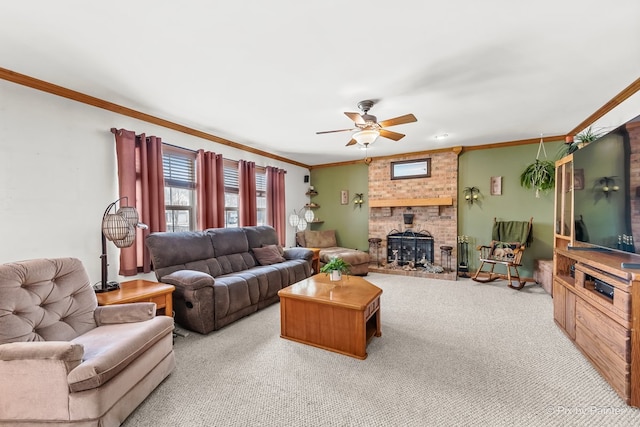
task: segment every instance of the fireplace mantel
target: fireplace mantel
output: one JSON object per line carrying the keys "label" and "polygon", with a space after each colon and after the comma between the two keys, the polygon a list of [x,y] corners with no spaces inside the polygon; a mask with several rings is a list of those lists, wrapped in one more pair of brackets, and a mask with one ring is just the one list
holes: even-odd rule
{"label": "fireplace mantel", "polygon": [[389,199],[369,200],[369,205],[371,208],[382,207],[406,207],[429,206],[449,206],[453,205],[453,201],[452,197],[439,197],[435,198],[422,198],[400,199]]}

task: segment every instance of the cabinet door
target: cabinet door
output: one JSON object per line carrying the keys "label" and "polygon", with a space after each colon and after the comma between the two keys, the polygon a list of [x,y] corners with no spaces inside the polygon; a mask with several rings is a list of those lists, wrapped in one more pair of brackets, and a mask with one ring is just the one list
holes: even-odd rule
{"label": "cabinet door", "polygon": [[555,233],[569,239],[573,236],[573,168],[572,156],[570,155],[556,162],[555,212]]}
{"label": "cabinet door", "polygon": [[565,288],[566,293],[565,304],[565,330],[568,335],[574,340],[576,339],[576,295],[570,291]]}
{"label": "cabinet door", "polygon": [[565,287],[557,281],[555,279],[553,282],[553,297],[554,319],[563,330],[567,329],[566,328],[566,299],[567,291]]}

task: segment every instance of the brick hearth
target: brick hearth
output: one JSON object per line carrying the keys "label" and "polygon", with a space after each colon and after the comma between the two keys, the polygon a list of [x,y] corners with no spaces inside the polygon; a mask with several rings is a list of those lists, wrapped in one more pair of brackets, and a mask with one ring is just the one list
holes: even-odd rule
{"label": "brick hearth", "polygon": [[369,272],[373,272],[396,275],[405,276],[418,277],[439,279],[446,280],[457,280],[457,273],[454,266],[454,271],[441,273],[431,273],[423,271],[409,271],[401,269],[391,269],[383,267],[378,267],[374,265],[369,265]]}

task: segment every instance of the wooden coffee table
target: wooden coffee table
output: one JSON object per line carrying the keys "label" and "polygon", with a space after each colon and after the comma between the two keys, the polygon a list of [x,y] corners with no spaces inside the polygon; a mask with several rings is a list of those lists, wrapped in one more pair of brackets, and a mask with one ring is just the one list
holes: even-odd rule
{"label": "wooden coffee table", "polygon": [[279,291],[281,318],[281,337],[346,355],[360,359],[367,358],[366,345],[373,336],[381,337],[380,310],[380,297],[382,290],[359,276],[344,276],[340,282],[331,282],[326,274],[320,273]]}

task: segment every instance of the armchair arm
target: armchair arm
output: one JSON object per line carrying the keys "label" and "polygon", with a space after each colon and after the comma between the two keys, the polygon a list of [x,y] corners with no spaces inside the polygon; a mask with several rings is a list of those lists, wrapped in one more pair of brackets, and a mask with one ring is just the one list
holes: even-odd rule
{"label": "armchair arm", "polygon": [[[83,346],[77,343],[52,341],[48,342],[32,342],[9,343],[0,345],[0,396],[2,396],[1,415],[7,425],[13,420],[15,425],[38,424],[37,420],[59,420],[63,421],[69,419],[69,387],[68,376],[71,371],[80,365],[84,352]],[[46,404],[34,405],[34,402],[46,402]]]}
{"label": "armchair arm", "polygon": [[83,345],[74,343],[61,341],[33,341],[31,342],[17,342],[4,344],[0,345],[0,361],[31,360],[60,360],[75,366],[71,367],[70,370],[81,362],[84,352]]}
{"label": "armchair arm", "polygon": [[161,278],[162,282],[174,285],[174,286],[192,290],[196,290],[208,286],[213,287],[215,280],[211,275],[203,272],[192,270],[179,270]]}
{"label": "armchair arm", "polygon": [[299,259],[305,259],[303,260],[311,261],[313,257],[313,251],[307,248],[299,247],[289,248],[284,250],[284,258],[288,260]]}
{"label": "armchair arm", "polygon": [[140,303],[119,304],[97,307],[94,313],[94,318],[98,326],[110,324],[135,323],[151,319],[155,316],[156,308],[156,304],[152,302],[138,302]]}

